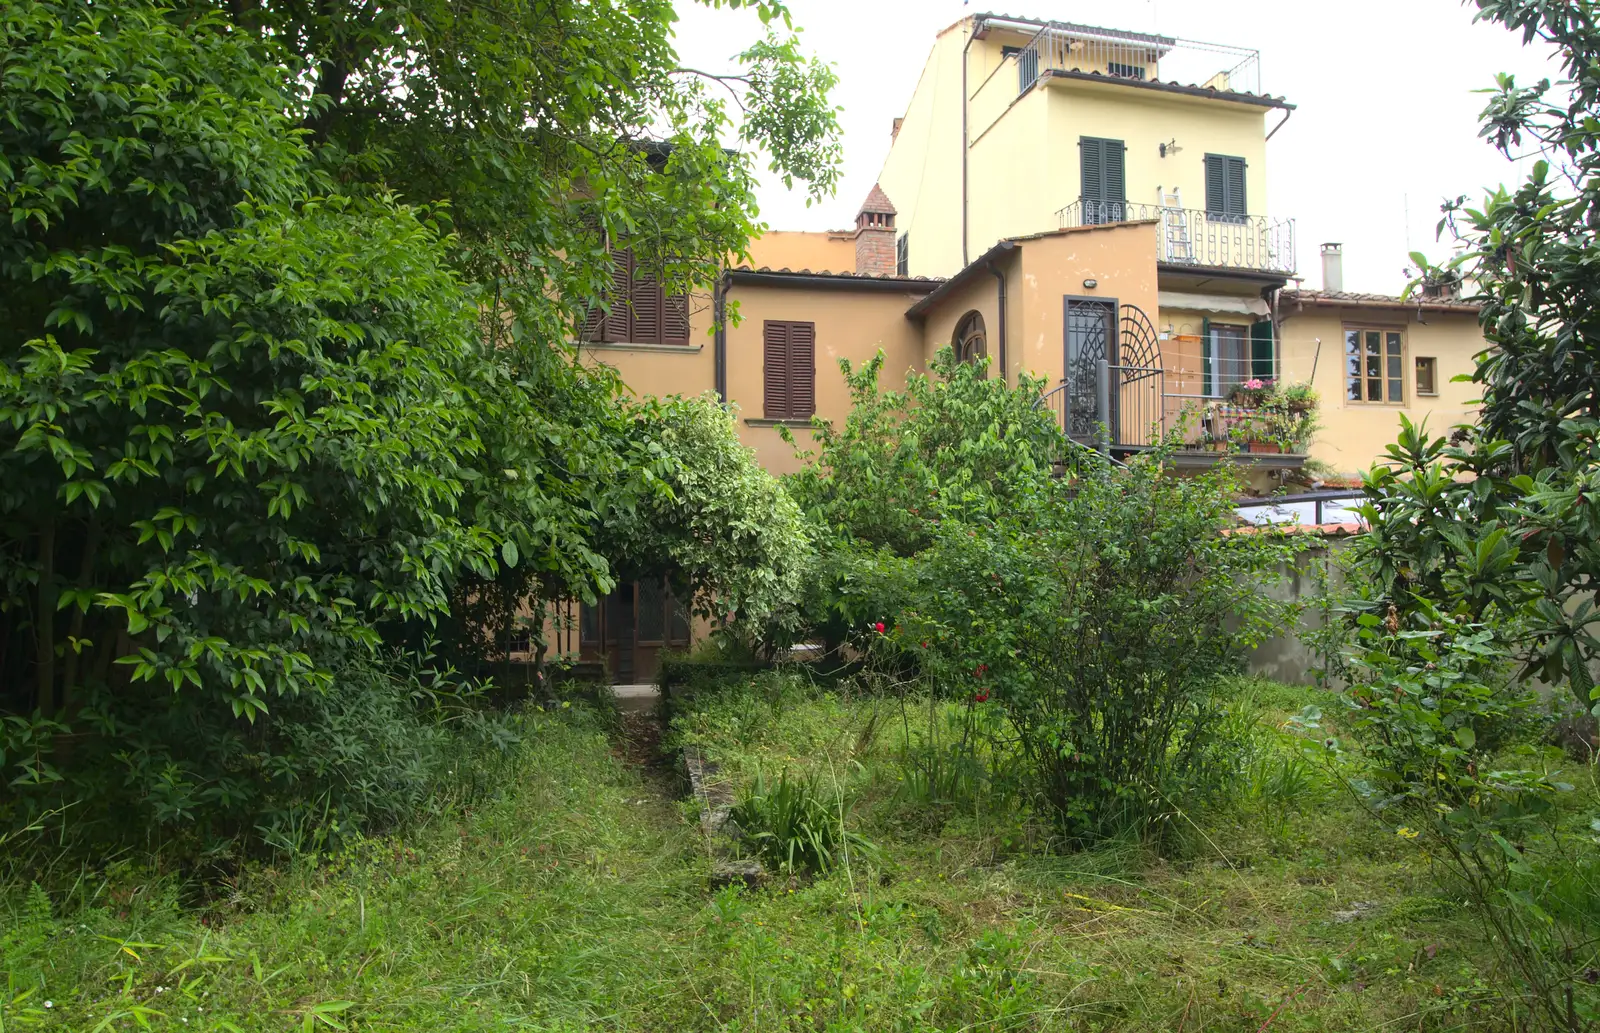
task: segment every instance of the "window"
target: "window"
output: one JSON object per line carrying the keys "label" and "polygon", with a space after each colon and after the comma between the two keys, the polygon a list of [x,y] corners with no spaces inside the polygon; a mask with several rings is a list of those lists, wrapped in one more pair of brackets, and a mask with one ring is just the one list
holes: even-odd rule
{"label": "window", "polygon": [[1418,395],[1427,396],[1434,396],[1438,395],[1436,357],[1416,357],[1415,361],[1415,390]]}
{"label": "window", "polygon": [[1253,374],[1251,328],[1242,325],[1208,324],[1202,343],[1203,394],[1208,397],[1219,398],[1226,397],[1234,386],[1252,378]]}
{"label": "window", "polygon": [[908,233],[903,233],[896,239],[896,276],[909,276],[909,256]]}
{"label": "window", "polygon": [[1208,216],[1214,219],[1229,221],[1240,221],[1247,215],[1246,190],[1246,162],[1242,157],[1208,154],[1205,159],[1206,207]]}
{"label": "window", "polygon": [[599,307],[591,309],[586,317],[581,338],[584,342],[603,343],[685,345],[689,343],[688,299],[685,295],[665,296],[663,286],[636,263],[630,249],[613,251],[612,285],[607,294],[609,312]]}
{"label": "window", "polygon": [[1146,68],[1142,65],[1130,64],[1108,61],[1108,71],[1110,75],[1142,80],[1146,77]]}
{"label": "window", "polygon": [[1081,193],[1084,212],[1083,225],[1123,222],[1126,200],[1125,169],[1125,145],[1122,140],[1088,137],[1080,137]]}
{"label": "window", "polygon": [[1402,370],[1403,334],[1399,331],[1382,329],[1346,328],[1346,357],[1347,401],[1352,403],[1375,404],[1400,404],[1404,400]]}
{"label": "window", "polygon": [[769,320],[764,322],[764,414],[767,419],[790,420],[808,420],[815,412],[814,367],[815,326],[813,322],[779,321]]}
{"label": "window", "polygon": [[976,363],[987,357],[986,334],[982,314],[976,311],[971,311],[960,320],[954,333],[952,345],[958,362]]}

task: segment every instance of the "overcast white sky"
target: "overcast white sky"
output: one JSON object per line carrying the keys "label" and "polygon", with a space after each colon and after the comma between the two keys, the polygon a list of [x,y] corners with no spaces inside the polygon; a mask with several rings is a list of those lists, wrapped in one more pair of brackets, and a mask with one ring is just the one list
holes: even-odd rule
{"label": "overcast white sky", "polygon": [[[1262,89],[1298,105],[1298,110],[1269,144],[1269,216],[1296,218],[1300,270],[1309,287],[1321,287],[1318,245],[1325,240],[1345,243],[1345,289],[1394,293],[1402,289],[1408,249],[1442,257],[1447,245],[1434,242],[1440,200],[1462,194],[1477,199],[1485,187],[1519,179],[1522,175],[1476,135],[1484,97],[1471,91],[1493,85],[1494,73],[1504,70],[1530,82],[1558,73],[1546,50],[1523,49],[1518,38],[1494,24],[1473,24],[1471,8],[1456,0],[1009,0],[969,7],[958,0],[788,0],[807,47],[837,65],[845,147],[845,169],[837,197],[811,208],[776,182],[766,182],[758,195],[763,218],[772,228],[816,230],[848,226],[882,166],[892,119],[903,114],[936,32],[971,10],[1074,21],[1255,48],[1262,52]],[[759,33],[754,18],[682,3],[678,46],[685,65],[725,67],[731,54]]]}

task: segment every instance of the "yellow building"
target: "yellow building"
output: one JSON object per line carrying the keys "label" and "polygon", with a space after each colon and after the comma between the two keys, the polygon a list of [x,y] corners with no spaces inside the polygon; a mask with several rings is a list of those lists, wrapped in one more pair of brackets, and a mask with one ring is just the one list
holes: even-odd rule
{"label": "yellow building", "polygon": [[[1484,346],[1474,306],[1446,295],[1414,300],[1343,292],[1340,245],[1322,245],[1322,290],[1305,290],[1298,275],[1293,218],[1265,213],[1267,144],[1295,109],[1261,90],[1256,52],[1153,35],[975,14],[938,35],[906,114],[894,123],[881,177],[847,231],[769,233],[752,244],[750,265],[728,269],[708,296],[668,299],[620,253],[616,299],[583,330],[582,359],[613,365],[633,391],[658,395],[716,393],[738,408],[740,435],[770,470],[783,474],[803,462],[782,436],[786,427],[805,448],[813,416],[840,423],[850,404],[838,359],[865,362],[882,349],[888,387],[950,345],[964,358],[985,357],[1011,383],[1025,371],[1052,385],[1043,401],[1065,433],[1089,445],[1127,455],[1182,427],[1181,465],[1244,464],[1257,491],[1307,480],[1308,458],[1322,474],[1351,476],[1380,457],[1404,414],[1440,430],[1472,417],[1471,389],[1451,382]],[[631,658],[612,673],[621,679],[649,675],[655,651],[677,634],[657,590],[635,587],[610,621],[591,614],[592,633]],[[1258,382],[1301,385],[1295,406],[1264,405]]]}

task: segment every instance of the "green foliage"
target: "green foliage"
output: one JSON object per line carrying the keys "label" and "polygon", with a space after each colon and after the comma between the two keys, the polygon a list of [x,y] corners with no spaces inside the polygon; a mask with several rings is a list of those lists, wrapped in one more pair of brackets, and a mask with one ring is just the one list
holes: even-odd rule
{"label": "green foliage", "polygon": [[1209,688],[1218,676],[1232,669],[1241,651],[1281,625],[1289,611],[1259,590],[1296,551],[1293,541],[1273,532],[1229,533],[1235,487],[1225,471],[1189,478],[1172,476],[1160,450],[1125,467],[1091,469],[1072,481],[1052,480],[997,520],[947,525],[914,573],[886,645],[909,658],[941,693],[999,710],[1032,765],[1032,788],[1074,838],[1113,834],[1204,796],[1221,711]]}
{"label": "green foliage", "polygon": [[[1427,608],[1426,603],[1412,618],[1361,616],[1360,647],[1351,661],[1356,680],[1344,698],[1368,763],[1357,786],[1370,810],[1403,839],[1419,839],[1476,903],[1510,971],[1523,987],[1513,1005],[1540,1028],[1575,1031],[1588,1028],[1600,1015],[1600,998],[1584,978],[1600,960],[1595,945],[1600,926],[1590,908],[1554,915],[1546,903],[1572,900],[1572,893],[1550,892],[1549,876],[1534,867],[1530,850],[1541,839],[1562,850],[1554,816],[1558,798],[1574,788],[1545,766],[1537,748],[1505,740],[1518,712],[1531,706],[1536,697],[1507,688],[1503,674],[1504,645],[1495,628]],[[1586,893],[1597,888],[1590,872]]]}
{"label": "green foliage", "polygon": [[1025,377],[1016,389],[986,375],[987,365],[956,362],[950,349],[941,349],[929,375],[911,372],[903,392],[880,389],[882,354],[855,370],[846,360],[840,364],[851,393],[853,407],[842,428],[819,421],[815,462],[785,480],[790,492],[818,528],[816,572],[809,580],[801,608],[806,625],[835,647],[866,625],[888,618],[905,604],[897,594],[910,566],[905,560],[928,548],[948,522],[997,516],[1011,510],[1018,499],[1044,485],[1076,446],[1063,437],[1039,401],[1042,383]]}
{"label": "green foliage", "polygon": [[845,810],[842,799],[827,800],[813,779],[791,779],[786,769],[773,786],[759,769],[747,790],[730,814],[746,845],[774,869],[789,872],[825,872],[837,865],[850,865],[853,854],[858,861],[873,852],[872,844],[844,826]]}
{"label": "green foliage", "polygon": [[[385,639],[420,663],[440,634],[441,670],[501,653],[521,614],[608,591],[630,558],[599,531],[639,515],[634,542],[664,545],[704,593],[767,616],[792,589],[805,542],[793,507],[731,442],[726,416],[692,402],[636,409],[620,403],[614,373],[582,366],[563,343],[611,274],[607,246],[623,240],[676,286],[703,285],[754,229],[748,157],[723,150],[724,106],[699,76],[676,69],[670,2],[318,8],[279,3],[95,4],[82,0],[24,0],[0,21],[0,186],[9,215],[0,232],[0,639],[7,814],[28,826],[66,802],[143,838],[209,849],[279,824],[272,800],[300,799],[296,828],[313,821],[315,793],[253,791],[258,768],[308,788],[329,780],[406,785],[382,767],[377,721],[343,722],[342,678],[363,675]],[[819,190],[832,184],[834,120],[821,95],[833,75],[777,34],[745,56],[751,116],[739,130]],[[298,751],[291,728],[326,732],[321,748],[374,765],[368,773]],[[388,816],[389,804],[369,801],[320,813]],[[766,22],[788,24],[781,4],[760,5]]]}
{"label": "green foliage", "polygon": [[[1600,322],[1591,301],[1596,285],[1594,232],[1600,184],[1600,128],[1591,115],[1600,101],[1600,29],[1570,5],[1532,0],[1476,0],[1479,20],[1498,22],[1529,42],[1539,40],[1557,52],[1565,72],[1556,96],[1549,80],[1522,86],[1510,75],[1498,76],[1482,116],[1482,136],[1507,156],[1542,151],[1525,183],[1493,190],[1474,208],[1463,197],[1445,205],[1440,231],[1453,231],[1461,253],[1440,269],[1417,254],[1422,286],[1471,277],[1487,346],[1470,377],[1483,391],[1477,426],[1457,431],[1448,447],[1403,442],[1397,478],[1413,481],[1435,506],[1483,528],[1483,537],[1501,532],[1492,560],[1501,570],[1463,570],[1451,596],[1428,595],[1449,610],[1460,601],[1470,617],[1515,625],[1507,641],[1528,675],[1566,684],[1585,710],[1600,704],[1591,668],[1600,654],[1590,589],[1600,570],[1596,502],[1600,497]],[[1401,489],[1394,480],[1374,479],[1374,497]],[[1411,605],[1403,592],[1390,592],[1387,600],[1404,611]]]}
{"label": "green foliage", "polygon": [[811,516],[833,534],[854,543],[907,557],[930,545],[942,521],[1003,514],[1015,499],[1048,478],[1072,447],[1038,403],[1043,382],[1025,376],[1016,388],[988,375],[987,363],[960,363],[946,347],[936,355],[930,374],[908,373],[905,392],[880,390],[879,381],[884,359],[882,353],[856,370],[844,359],[839,364],[851,392],[852,408],[842,429],[820,422],[816,461],[790,479],[791,492]]}
{"label": "green foliage", "polygon": [[738,439],[733,411],[710,396],[692,399],[673,398],[643,407],[637,417],[642,435],[663,458],[658,464],[664,489],[627,510],[614,509],[605,531],[620,567],[639,577],[669,575],[687,586],[697,613],[722,623],[736,615],[753,626],[793,624],[793,601],[798,598],[813,555],[808,530],[800,510],[781,484],[760,467],[753,452]]}

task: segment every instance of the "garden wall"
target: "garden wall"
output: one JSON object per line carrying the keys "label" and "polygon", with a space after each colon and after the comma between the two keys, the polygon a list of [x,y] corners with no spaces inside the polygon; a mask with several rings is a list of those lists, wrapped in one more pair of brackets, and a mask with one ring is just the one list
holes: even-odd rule
{"label": "garden wall", "polygon": [[1319,630],[1323,623],[1322,599],[1330,587],[1337,587],[1337,559],[1355,540],[1354,524],[1324,525],[1320,530],[1324,544],[1299,554],[1295,563],[1284,570],[1284,577],[1266,590],[1275,599],[1305,603],[1298,623],[1277,636],[1264,642],[1248,656],[1247,662],[1249,673],[1291,684],[1313,684],[1313,669],[1321,665],[1321,660],[1304,641],[1305,632]]}

